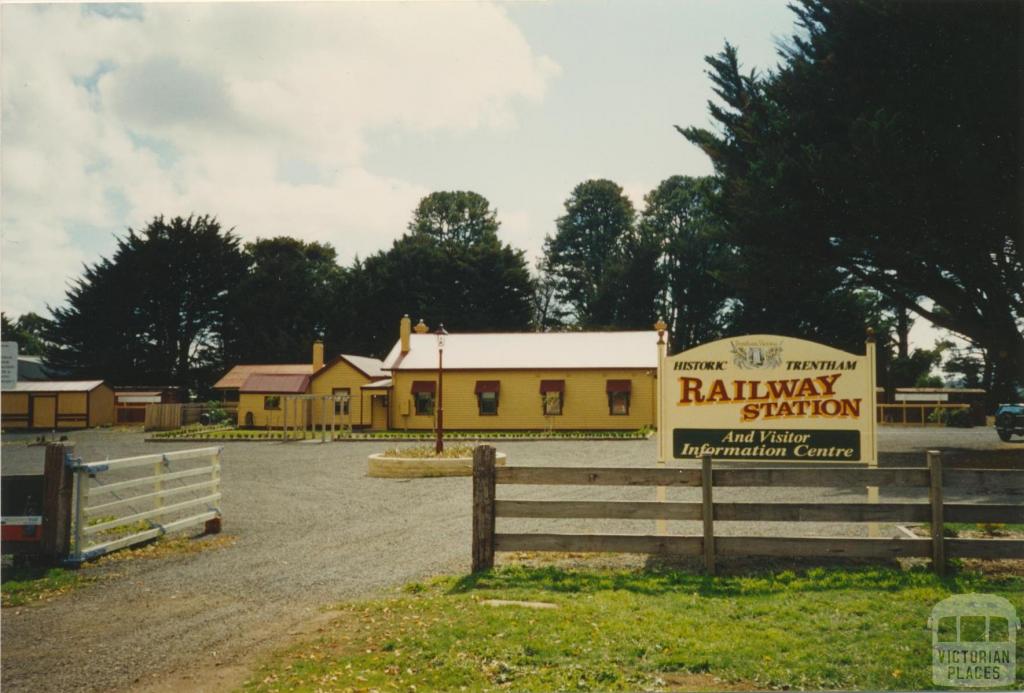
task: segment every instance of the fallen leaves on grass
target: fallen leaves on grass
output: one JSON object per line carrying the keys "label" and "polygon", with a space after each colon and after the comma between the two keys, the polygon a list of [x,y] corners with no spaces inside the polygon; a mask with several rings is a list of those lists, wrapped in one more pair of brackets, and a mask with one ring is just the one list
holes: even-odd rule
{"label": "fallen leaves on grass", "polygon": [[67,593],[83,585],[95,581],[94,577],[83,575],[77,571],[60,568],[50,568],[28,567],[26,568],[4,568],[5,576],[0,590],[2,607],[6,608],[21,606],[34,602],[47,600]]}
{"label": "fallen leaves on grass", "polygon": [[94,573],[95,568],[142,559],[157,559],[197,553],[224,548],[233,544],[237,537],[222,534],[196,537],[180,536],[164,538],[133,548],[122,549],[85,564],[79,569],[32,567],[4,569],[4,578],[0,592],[3,608],[16,607],[59,597],[81,587],[100,581],[114,575],[108,572]]}
{"label": "fallen leaves on grass", "polygon": [[141,545],[120,550],[97,559],[95,565],[101,565],[140,559],[156,559],[179,555],[186,555],[225,548],[231,545],[236,541],[237,537],[223,534],[194,537],[183,536],[179,537],[167,537]]}

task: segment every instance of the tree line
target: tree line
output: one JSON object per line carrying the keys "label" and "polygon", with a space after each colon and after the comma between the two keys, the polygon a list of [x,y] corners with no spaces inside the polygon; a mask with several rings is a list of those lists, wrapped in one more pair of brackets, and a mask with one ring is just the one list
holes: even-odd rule
{"label": "tree line", "polygon": [[[498,213],[483,196],[471,191],[432,192],[414,209],[406,232],[388,248],[341,266],[334,246],[283,236],[243,243],[212,216],[160,218],[120,239],[113,255],[88,267],[47,319],[31,314],[3,324],[4,332],[31,335],[49,363],[77,376],[102,377],[120,384],[176,384],[202,391],[230,364],[306,361],[313,336],[323,336],[330,351],[383,356],[395,341],[397,318],[406,313],[454,332],[586,329],[648,329],[660,317],[668,322],[674,351],[732,334],[767,332],[813,339],[852,351],[862,350],[867,326],[879,335],[880,383],[888,387],[939,384],[929,373],[944,359],[948,380],[990,390],[993,400],[1012,399],[1024,378],[1024,268],[1020,253],[1018,25],[1015,2],[932,5],[871,1],[802,0],[794,6],[798,30],[780,45],[781,65],[769,73],[744,72],[734,45],[706,59],[717,98],[708,105],[715,129],[676,126],[682,136],[703,149],[715,164],[713,177],[671,176],[646,195],[639,212],[615,181],[584,180],[571,191],[533,269],[524,253],[501,241]],[[916,315],[965,337],[969,346],[910,350],[908,336]]]}

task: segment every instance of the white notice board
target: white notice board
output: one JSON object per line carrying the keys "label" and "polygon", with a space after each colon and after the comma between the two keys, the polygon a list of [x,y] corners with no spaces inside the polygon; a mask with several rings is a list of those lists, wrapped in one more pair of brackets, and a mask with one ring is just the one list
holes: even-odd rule
{"label": "white notice board", "polygon": [[15,342],[2,342],[2,350],[0,350],[0,377],[3,390],[13,390],[16,386],[18,375],[17,360],[18,362],[18,344]]}

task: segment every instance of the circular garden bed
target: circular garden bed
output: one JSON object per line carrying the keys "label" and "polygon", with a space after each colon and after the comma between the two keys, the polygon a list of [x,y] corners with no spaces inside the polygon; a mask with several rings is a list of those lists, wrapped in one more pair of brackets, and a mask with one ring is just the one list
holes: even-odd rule
{"label": "circular garden bed", "polygon": [[[368,476],[383,478],[413,478],[459,476],[472,476],[473,462],[473,449],[469,446],[451,446],[440,456],[435,455],[432,448],[423,448],[395,449],[370,455],[368,459]],[[496,465],[504,465],[507,458],[506,453],[496,452]]]}

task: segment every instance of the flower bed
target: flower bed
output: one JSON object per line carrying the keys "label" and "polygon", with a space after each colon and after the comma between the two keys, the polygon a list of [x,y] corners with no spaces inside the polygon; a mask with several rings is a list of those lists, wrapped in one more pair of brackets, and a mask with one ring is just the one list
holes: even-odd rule
{"label": "flower bed", "polygon": [[[394,449],[370,455],[368,459],[368,476],[380,478],[416,478],[458,476],[472,476],[473,460],[473,448],[469,446],[457,446],[447,450],[440,456],[436,456],[432,448]],[[506,453],[496,452],[496,465],[504,465],[507,458]]]}
{"label": "flower bed", "polygon": [[[588,431],[584,430],[560,431],[454,431],[445,433],[445,441],[458,442],[509,441],[605,440],[645,440],[653,435],[653,430],[644,428],[636,430],[606,431]],[[191,426],[183,429],[153,433],[147,440],[152,441],[170,440],[195,442],[210,441],[282,441],[282,431],[275,430],[238,429],[220,426],[215,427]],[[336,434],[334,440],[338,442],[358,442],[375,441],[408,442],[429,441],[434,439],[435,434],[430,431],[360,431],[344,435]],[[322,437],[319,430],[315,433],[305,431],[305,439],[318,440]],[[296,440],[300,433],[290,432],[290,440]]]}

